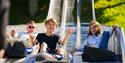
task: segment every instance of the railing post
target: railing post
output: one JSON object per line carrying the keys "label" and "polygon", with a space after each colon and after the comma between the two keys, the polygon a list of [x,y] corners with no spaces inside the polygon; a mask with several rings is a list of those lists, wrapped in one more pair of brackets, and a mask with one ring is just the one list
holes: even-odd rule
{"label": "railing post", "polygon": [[94,4],[94,0],[92,0],[92,14],[93,20],[96,20],[95,13]]}
{"label": "railing post", "polygon": [[81,18],[80,20],[81,16],[81,0],[77,0],[77,39],[75,48],[78,48],[80,44],[81,37],[80,33],[81,35],[81,23],[80,25]]}

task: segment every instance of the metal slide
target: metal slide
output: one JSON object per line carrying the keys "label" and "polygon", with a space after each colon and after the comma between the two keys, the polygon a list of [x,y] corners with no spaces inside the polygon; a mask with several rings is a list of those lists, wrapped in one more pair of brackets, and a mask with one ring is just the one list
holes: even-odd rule
{"label": "metal slide", "polygon": [[77,40],[75,44],[76,44],[76,47],[74,48],[78,48],[78,45],[80,45],[81,40],[80,42],[81,38],[81,30],[80,32],[81,28],[81,22],[80,24],[81,20],[80,17],[81,19],[81,0],[77,0]]}
{"label": "metal slide", "polygon": [[[64,37],[65,31],[67,28],[64,28],[67,26],[66,23],[68,21],[74,20],[72,18],[72,11],[74,7],[74,2],[76,2],[75,0],[51,0],[50,3],[50,5],[48,13],[47,19],[53,17],[60,21],[61,25],[60,32],[62,33],[60,34],[63,38]],[[71,37],[69,41],[68,39],[68,44],[66,45],[68,50],[68,51],[72,49],[70,48],[77,47],[83,42],[86,37],[88,30],[88,26],[80,26],[80,19],[81,21],[80,16],[80,12],[79,14],[80,10],[81,5],[80,7],[79,5],[81,4],[79,4],[80,0],[77,0],[77,22],[77,26],[73,26],[73,27],[75,30],[75,31]],[[122,63],[125,63],[125,43],[123,30],[121,28],[117,28],[117,30],[110,39],[109,41],[108,50],[110,50],[116,53],[117,54],[121,54],[122,56]],[[73,60],[73,63],[78,62],[76,63],[80,62],[81,63],[82,60],[79,58],[81,58],[79,54],[78,56],[77,53]],[[105,26],[103,26],[103,30],[111,30],[111,27]],[[94,17],[93,15],[94,19],[96,19],[95,16]],[[81,39],[79,38],[82,37]],[[69,46],[72,45],[74,46]],[[81,32],[80,30],[81,28]]]}
{"label": "metal slide", "polygon": [[[67,30],[66,26],[67,27],[66,23],[74,20],[72,13],[72,12],[74,8],[74,6],[75,0],[50,0],[50,4],[48,14],[47,19],[50,18],[55,18],[59,21],[60,25],[58,29],[58,30],[60,34],[61,38],[64,38],[65,32]],[[65,44],[64,49],[69,50],[70,48],[67,49],[67,46],[70,44],[66,45]],[[68,43],[69,43],[69,42],[68,41]],[[67,58],[67,60],[68,60],[68,59]]]}
{"label": "metal slide", "polygon": [[61,30],[60,36],[63,38],[65,34],[66,27],[66,23],[69,21],[73,20],[72,16],[72,12],[74,7],[74,4],[75,0],[63,0],[63,4],[62,13],[61,24],[60,22],[61,26],[60,32]]}
{"label": "metal slide", "polygon": [[49,8],[48,13],[47,19],[51,18],[55,18],[58,22],[59,20],[60,26],[61,24],[61,29],[62,33],[59,35],[63,36],[64,34],[65,29],[66,25],[66,22],[74,20],[72,13],[72,12],[74,8],[74,6],[75,0],[50,0]]}
{"label": "metal slide", "polygon": [[124,34],[125,36],[124,31],[122,28],[117,28],[116,33],[117,31],[117,36],[116,34],[117,38],[117,39],[120,43],[121,47],[122,59],[122,63],[125,63],[125,38]]}
{"label": "metal slide", "polygon": [[59,20],[60,22],[61,18],[62,13],[61,15],[62,11],[62,4],[63,0],[50,0],[49,8],[48,12],[47,19],[51,18],[55,18],[58,22]]}

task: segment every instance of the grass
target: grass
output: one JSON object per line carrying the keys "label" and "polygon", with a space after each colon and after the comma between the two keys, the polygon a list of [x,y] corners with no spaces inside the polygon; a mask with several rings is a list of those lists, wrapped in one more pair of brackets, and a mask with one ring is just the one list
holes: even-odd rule
{"label": "grass", "polygon": [[124,14],[125,6],[125,0],[109,0],[111,1],[105,0],[99,0],[95,2],[95,6],[96,14],[97,21],[98,21],[103,24],[110,25],[108,26],[115,25],[116,25],[123,28],[124,30],[125,28],[125,24],[124,26],[125,20],[125,12]]}

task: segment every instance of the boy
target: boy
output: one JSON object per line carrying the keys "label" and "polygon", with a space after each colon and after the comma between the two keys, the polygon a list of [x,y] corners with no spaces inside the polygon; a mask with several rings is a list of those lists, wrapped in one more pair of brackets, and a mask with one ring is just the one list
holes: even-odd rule
{"label": "boy", "polygon": [[53,55],[56,54],[62,54],[63,56],[63,52],[61,48],[60,49],[56,49],[56,47],[57,43],[61,45],[64,45],[66,42],[69,36],[72,34],[73,30],[72,29],[68,29],[68,31],[67,31],[65,36],[63,40],[60,40],[60,37],[54,33],[54,32],[57,27],[57,23],[55,19],[52,18],[45,21],[45,26],[47,30],[47,32],[45,33],[39,33],[37,37],[36,36],[36,40],[40,43],[40,52],[45,52]]}
{"label": "boy", "polygon": [[35,21],[30,21],[26,23],[26,30],[28,31],[24,32],[18,32],[18,33],[14,30],[11,31],[11,37],[20,41],[27,41],[27,40],[31,43],[27,44],[29,43],[25,43],[23,44],[27,47],[31,47],[35,45],[36,43],[34,41],[38,33],[35,32],[36,28],[36,26]]}

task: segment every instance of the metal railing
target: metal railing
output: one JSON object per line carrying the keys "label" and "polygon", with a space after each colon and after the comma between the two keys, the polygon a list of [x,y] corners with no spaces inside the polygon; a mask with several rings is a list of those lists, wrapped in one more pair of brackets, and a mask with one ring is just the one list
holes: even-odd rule
{"label": "metal railing", "polygon": [[125,63],[125,39],[124,32],[122,28],[117,28],[116,31],[117,40],[120,42],[122,55],[122,63]]}

